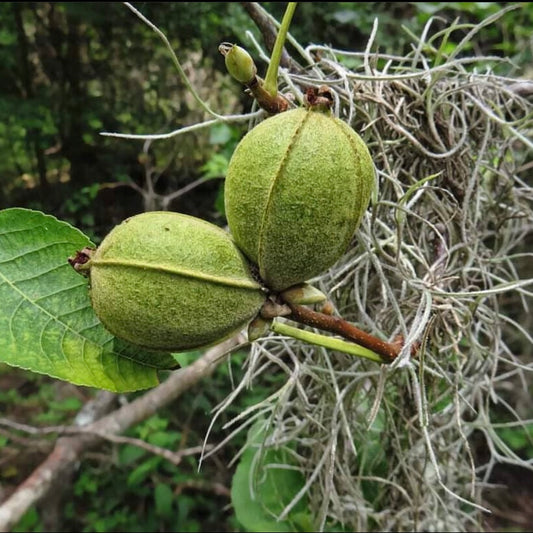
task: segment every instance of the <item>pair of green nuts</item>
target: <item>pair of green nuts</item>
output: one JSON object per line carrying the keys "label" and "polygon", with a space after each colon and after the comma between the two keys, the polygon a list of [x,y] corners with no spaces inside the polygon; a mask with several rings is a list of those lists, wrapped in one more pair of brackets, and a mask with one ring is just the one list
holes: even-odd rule
{"label": "pair of green nuts", "polygon": [[368,204],[375,179],[373,163],[365,143],[346,123],[334,117],[329,110],[301,107],[267,118],[244,136],[231,158],[225,184],[225,209],[231,234],[204,220],[173,212],[149,212],[131,217],[117,226],[107,235],[89,261],[90,295],[94,311],[106,328],[117,337],[149,350],[180,352],[213,345],[239,331],[257,315],[267,297],[310,279],[331,267],[345,252]]}

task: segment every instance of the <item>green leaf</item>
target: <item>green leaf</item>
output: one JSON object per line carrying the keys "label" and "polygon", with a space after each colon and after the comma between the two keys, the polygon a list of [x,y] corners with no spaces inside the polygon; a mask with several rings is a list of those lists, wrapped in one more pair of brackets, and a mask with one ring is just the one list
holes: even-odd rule
{"label": "green leaf", "polygon": [[147,453],[146,450],[137,446],[127,444],[120,447],[118,451],[118,458],[120,466],[128,466],[133,464],[136,462]]}
{"label": "green leaf", "polygon": [[172,491],[168,485],[162,483],[158,483],[155,488],[154,495],[156,514],[164,518],[171,518],[173,510],[172,507],[174,496]]}
{"label": "green leaf", "polygon": [[519,453],[529,459],[533,458],[533,424],[524,424],[519,426],[501,427],[496,427],[496,432],[506,445],[510,447],[514,451]]}
{"label": "green leaf", "polygon": [[40,519],[38,511],[32,507],[24,514],[16,526],[11,530],[13,533],[24,532],[39,531],[43,531],[43,528]]}
{"label": "green leaf", "polygon": [[197,350],[192,351],[175,353],[173,355],[177,363],[181,368],[185,368],[198,359],[201,354],[201,352]]}
{"label": "green leaf", "polygon": [[175,360],[169,355],[146,352],[118,340],[104,328],[95,315],[90,304],[86,279],[74,271],[67,261],[69,256],[91,244],[88,238],[75,228],[49,215],[27,209],[11,208],[0,211],[0,341],[0,361],[35,372],[44,374],[76,384],[106,389],[117,392],[133,391],[158,385],[156,366],[175,366]]}
{"label": "green leaf", "polygon": [[15,44],[17,40],[15,33],[13,33],[5,29],[1,29],[0,32],[0,45],[5,46],[9,46]]}
{"label": "green leaf", "polygon": [[283,522],[276,519],[304,485],[305,481],[303,475],[296,469],[287,449],[264,449],[261,444],[265,438],[264,421],[258,421],[249,429],[247,447],[242,455],[232,481],[231,498],[237,519],[246,530],[253,532],[269,531],[274,532],[313,531],[312,520],[307,510],[307,502],[305,497],[301,498]]}
{"label": "green leaf", "polygon": [[208,160],[200,169],[202,172],[202,178],[207,179],[223,178],[227,174],[229,161],[227,157],[223,154],[218,153],[214,153]]}
{"label": "green leaf", "polygon": [[138,466],[132,470],[130,472],[127,479],[127,483],[128,487],[137,487],[140,485],[156,471],[158,466],[162,461],[161,457],[157,456],[152,456],[147,459]]}
{"label": "green leaf", "polygon": [[225,144],[229,142],[232,138],[233,134],[232,130],[230,126],[224,123],[218,123],[213,125],[210,129],[209,142],[212,145],[221,144]]}

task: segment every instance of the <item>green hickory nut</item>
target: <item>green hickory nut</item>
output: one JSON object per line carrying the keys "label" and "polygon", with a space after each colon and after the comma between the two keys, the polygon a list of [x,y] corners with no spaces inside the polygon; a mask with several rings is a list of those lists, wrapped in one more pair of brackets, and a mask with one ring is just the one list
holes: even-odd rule
{"label": "green hickory nut", "polygon": [[230,161],[225,184],[225,209],[230,230],[238,246],[259,269],[260,276],[270,290],[279,291],[307,280],[327,270],[345,253],[367,207],[375,181],[373,162],[367,147],[359,135],[343,121],[333,117],[330,111],[297,108],[268,118],[247,133],[238,145]]}
{"label": "green hickory nut", "polygon": [[197,218],[173,212],[147,212],[127,219],[112,230],[105,238],[89,261],[91,303],[96,314],[106,328],[117,337],[149,350],[162,351],[186,351],[214,344],[241,330],[259,311],[265,299],[264,291],[252,277],[247,260],[239,250],[228,233],[212,224]]}

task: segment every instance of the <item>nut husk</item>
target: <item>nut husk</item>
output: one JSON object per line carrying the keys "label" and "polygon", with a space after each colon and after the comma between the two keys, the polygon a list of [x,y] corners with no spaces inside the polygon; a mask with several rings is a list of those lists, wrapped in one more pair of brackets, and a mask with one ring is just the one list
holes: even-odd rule
{"label": "nut husk", "polygon": [[228,223],[236,243],[252,262],[258,265],[260,275],[270,289],[279,291],[312,278],[331,267],[345,252],[369,202],[375,179],[372,158],[363,140],[344,122],[333,117],[329,111],[299,108],[268,118],[253,129],[241,140],[230,161],[225,186],[225,206]]}
{"label": "nut husk", "polygon": [[107,329],[116,336],[129,342],[150,350],[183,351],[206,346],[222,340],[244,327],[258,312],[265,298],[263,290],[251,276],[247,262],[227,232],[201,219],[173,212],[149,212],[131,217],[114,228],[106,237],[90,260],[90,295],[94,311]]}

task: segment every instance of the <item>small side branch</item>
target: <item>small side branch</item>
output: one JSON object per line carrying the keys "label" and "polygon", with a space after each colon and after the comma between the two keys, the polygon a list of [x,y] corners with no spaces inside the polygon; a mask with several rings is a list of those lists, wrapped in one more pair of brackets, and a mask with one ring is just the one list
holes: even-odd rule
{"label": "small side branch", "polygon": [[400,353],[401,347],[401,343],[388,343],[377,338],[361,330],[345,320],[337,317],[314,311],[302,305],[296,305],[288,303],[292,313],[287,318],[318,329],[335,333],[364,347],[382,356],[387,363],[392,363]]}

